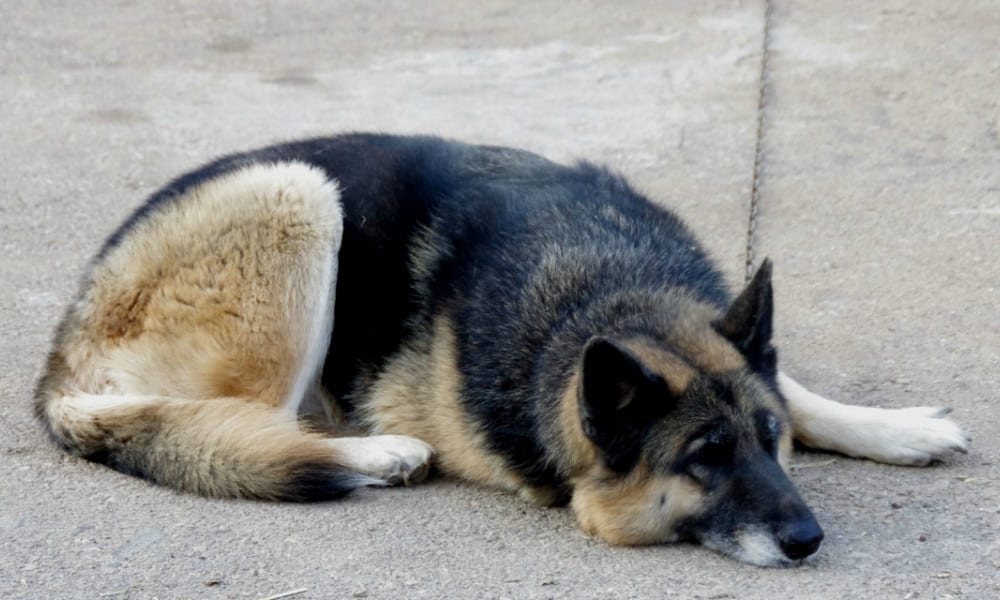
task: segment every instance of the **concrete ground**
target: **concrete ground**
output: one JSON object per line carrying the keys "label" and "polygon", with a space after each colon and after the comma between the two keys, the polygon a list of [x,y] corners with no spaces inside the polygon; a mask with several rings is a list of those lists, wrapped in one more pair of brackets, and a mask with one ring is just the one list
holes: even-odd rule
{"label": "concrete ground", "polygon": [[142,2],[135,1],[6,2],[0,10],[0,352],[0,598],[262,598],[293,591],[291,598],[996,598],[1000,593],[1000,420],[997,409],[1000,363],[1000,8],[995,2],[774,0],[754,252],[776,264],[779,341],[785,368],[815,390],[849,402],[890,406],[948,404],[975,439],[971,453],[930,469],[890,467],[817,453],[797,454],[794,477],[828,534],[820,553],[800,569],[758,570],[691,546],[613,549],[578,533],[567,510],[534,508],[514,497],[441,479],[413,489],[367,490],[343,502],[307,506],[215,501],[180,495],[58,453],[47,441],[30,415],[30,395],[52,331],[88,259],[115,225],[166,179],[219,154],[299,136],[350,130],[426,132],[528,148],[564,161],[586,156],[622,170],[652,196],[677,209],[703,237],[735,285],[741,281],[755,146],[764,7],[760,0],[691,2],[295,2]]}

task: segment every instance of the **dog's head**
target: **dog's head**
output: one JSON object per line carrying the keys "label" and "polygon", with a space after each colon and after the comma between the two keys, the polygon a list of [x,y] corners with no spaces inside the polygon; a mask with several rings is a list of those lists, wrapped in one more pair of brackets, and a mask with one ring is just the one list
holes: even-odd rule
{"label": "dog's head", "polygon": [[669,330],[658,336],[641,335],[591,339],[583,351],[575,393],[580,433],[595,460],[574,478],[572,506],[583,529],[613,544],[648,544],[692,539],[741,561],[763,566],[792,565],[816,552],[824,533],[786,475],[785,467],[792,444],[789,417],[776,385],[776,354],[770,343],[772,303],[769,264],[765,264],[724,315],[706,313],[670,322]]}

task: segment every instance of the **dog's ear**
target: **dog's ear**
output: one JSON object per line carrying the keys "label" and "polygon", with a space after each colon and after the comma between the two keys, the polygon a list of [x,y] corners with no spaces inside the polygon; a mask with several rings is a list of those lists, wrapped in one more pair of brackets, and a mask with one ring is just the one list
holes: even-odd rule
{"label": "dog's ear", "polygon": [[674,403],[665,380],[645,366],[641,360],[624,347],[609,338],[595,337],[588,342],[583,352],[578,396],[579,414],[583,432],[601,451],[607,465],[614,471],[629,472],[637,463],[644,438],[651,424],[664,415]]}
{"label": "dog's ear", "polygon": [[723,316],[712,323],[716,331],[731,342],[746,357],[752,369],[766,372],[776,370],[776,353],[771,344],[773,321],[773,291],[771,281],[772,263],[765,258],[752,279],[740,295],[736,298]]}

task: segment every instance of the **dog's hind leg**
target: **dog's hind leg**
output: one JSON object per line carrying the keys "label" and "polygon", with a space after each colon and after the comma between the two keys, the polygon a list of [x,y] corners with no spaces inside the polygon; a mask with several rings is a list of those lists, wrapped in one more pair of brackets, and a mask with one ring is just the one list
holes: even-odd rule
{"label": "dog's hind leg", "polygon": [[400,439],[331,440],[299,422],[301,401],[314,390],[325,358],[332,325],[338,253],[342,237],[342,217],[336,183],[319,170],[301,163],[260,163],[209,179],[143,212],[96,261],[79,296],[64,319],[36,393],[36,412],[57,444],[75,454],[177,489],[212,496],[304,501],[338,498],[356,487],[416,479],[431,453],[421,441]]}
{"label": "dog's hind leg", "polygon": [[788,403],[795,439],[809,447],[838,452],[846,455],[890,464],[922,466],[944,458],[951,452],[965,453],[970,440],[957,424],[945,417],[950,409],[931,407],[890,409],[841,404],[811,392],[784,373],[778,372],[778,387]]}

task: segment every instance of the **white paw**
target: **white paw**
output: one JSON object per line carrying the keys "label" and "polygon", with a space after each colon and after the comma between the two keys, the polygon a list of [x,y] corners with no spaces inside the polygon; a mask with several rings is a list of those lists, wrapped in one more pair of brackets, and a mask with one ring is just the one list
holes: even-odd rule
{"label": "white paw", "polygon": [[406,485],[420,481],[428,474],[433,453],[431,446],[416,438],[398,435],[376,435],[378,436],[338,438],[331,439],[327,442],[336,449],[347,467],[380,480],[386,485]]}
{"label": "white paw", "polygon": [[880,462],[899,465],[922,466],[937,460],[942,460],[953,452],[966,453],[970,439],[956,423],[945,417],[951,409],[931,407],[920,407],[897,409],[854,407],[858,409],[846,453]]}

